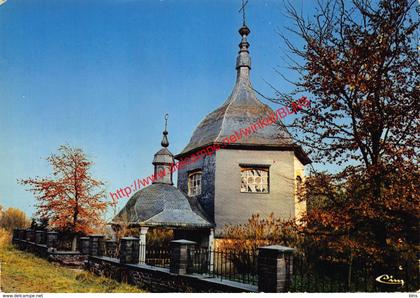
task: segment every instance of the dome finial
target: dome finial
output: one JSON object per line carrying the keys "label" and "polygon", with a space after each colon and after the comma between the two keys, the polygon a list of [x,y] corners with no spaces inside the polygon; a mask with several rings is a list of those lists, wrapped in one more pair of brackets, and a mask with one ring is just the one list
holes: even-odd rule
{"label": "dome finial", "polygon": [[167,136],[168,132],[167,131],[167,124],[168,116],[169,116],[167,112],[164,117],[165,121],[165,128],[163,132],[163,138],[161,144],[165,148],[169,146],[169,142]]}

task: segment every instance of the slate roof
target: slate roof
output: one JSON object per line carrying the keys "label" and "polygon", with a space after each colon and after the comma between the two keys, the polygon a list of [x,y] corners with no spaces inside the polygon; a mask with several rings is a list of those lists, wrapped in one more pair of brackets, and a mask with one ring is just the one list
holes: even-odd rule
{"label": "slate roof", "polygon": [[174,161],[172,153],[166,148],[161,148],[154,156],[154,158],[152,164],[163,163],[174,163]]}
{"label": "slate roof", "polygon": [[[232,135],[235,135],[235,131],[240,132],[240,129],[244,129],[273,113],[273,110],[267,105],[258,100],[250,80],[249,75],[251,67],[251,62],[248,53],[249,44],[245,38],[249,33],[248,27],[243,27],[239,30],[242,37],[239,54],[237,60],[237,79],[235,85],[231,94],[224,104],[209,114],[199,123],[186,147],[175,157],[178,159],[201,148],[205,147],[212,144],[222,144],[223,139],[228,138]],[[300,147],[296,145],[292,137],[282,122],[279,119],[276,123],[257,130],[256,132],[247,137],[243,137],[232,145],[236,146],[259,147],[289,148],[289,150],[295,150],[304,164],[309,163],[309,159]]]}
{"label": "slate roof", "polygon": [[155,183],[136,192],[129,200],[123,209],[112,220],[111,224],[117,224],[122,221],[127,222],[131,225],[146,226],[152,227],[156,226],[194,228],[207,228],[215,226],[207,220],[203,214],[198,202],[190,201],[194,198],[188,198],[178,189],[172,185],[161,183]]}
{"label": "slate roof", "polygon": [[[231,95],[223,105],[209,114],[203,119],[195,130],[188,144],[180,154],[183,154],[208,144],[217,143],[221,143],[224,138],[235,135],[235,131],[240,132],[240,129],[244,129],[264,118],[271,114],[274,111],[268,106],[257,99],[254,91],[248,78],[239,77]],[[270,125],[258,130],[248,137],[243,137],[234,144],[261,145],[275,145],[292,146],[294,143],[293,139],[283,124],[279,121],[275,124]]]}

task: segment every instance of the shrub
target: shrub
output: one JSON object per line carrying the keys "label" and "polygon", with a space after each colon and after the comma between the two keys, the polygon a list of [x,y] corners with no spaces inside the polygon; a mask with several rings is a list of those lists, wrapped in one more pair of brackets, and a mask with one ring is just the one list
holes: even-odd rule
{"label": "shrub", "polygon": [[221,237],[225,239],[218,240],[218,248],[231,251],[249,251],[254,252],[259,248],[257,247],[273,244],[280,244],[286,246],[298,248],[302,244],[303,239],[298,232],[294,221],[285,221],[274,217],[273,212],[266,218],[261,218],[259,214],[253,214],[246,224],[232,225],[228,225],[224,227]]}
{"label": "shrub", "polygon": [[11,241],[11,233],[7,230],[3,228],[0,228],[0,245],[3,246],[4,246],[10,243]]}
{"label": "shrub", "polygon": [[294,221],[285,221],[275,218],[273,212],[266,218],[261,218],[259,214],[253,214],[246,224],[234,225],[229,225],[225,226],[222,232],[223,239],[217,241],[217,248],[223,251],[228,251],[228,258],[239,273],[246,273],[255,270],[255,262],[254,258],[258,247],[274,244],[280,244],[286,246],[297,248],[301,246],[303,239],[297,231],[296,226]]}
{"label": "shrub", "polygon": [[0,228],[2,228],[10,232],[14,229],[17,228],[24,228],[29,226],[30,225],[30,221],[29,219],[24,212],[19,209],[15,208],[9,208],[6,210],[2,210],[4,209],[0,208]]}

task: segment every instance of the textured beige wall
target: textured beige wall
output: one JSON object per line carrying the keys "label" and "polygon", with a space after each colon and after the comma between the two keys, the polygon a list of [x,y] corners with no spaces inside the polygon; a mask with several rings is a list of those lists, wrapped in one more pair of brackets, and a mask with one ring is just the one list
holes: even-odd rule
{"label": "textured beige wall", "polygon": [[[275,216],[286,219],[293,218],[295,214],[295,166],[294,153],[290,151],[237,150],[220,149],[216,154],[215,195],[215,211],[216,237],[225,224],[233,224],[246,223],[253,213],[258,213],[264,217],[274,212]],[[269,190],[269,194],[249,193],[240,193],[241,177],[240,167],[239,164],[247,164],[270,165]]]}
{"label": "textured beige wall", "polygon": [[[295,216],[298,221],[306,212],[306,202],[304,201],[299,202],[298,197],[299,196],[295,195]],[[304,166],[295,156],[294,159],[294,169],[295,177],[300,176],[302,179],[302,184],[303,186],[305,180],[304,171]],[[295,178],[295,194],[297,190],[297,181]]]}

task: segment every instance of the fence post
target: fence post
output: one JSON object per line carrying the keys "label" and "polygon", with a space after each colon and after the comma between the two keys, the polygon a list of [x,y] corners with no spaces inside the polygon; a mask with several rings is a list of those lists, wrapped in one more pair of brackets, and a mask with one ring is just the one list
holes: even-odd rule
{"label": "fence post", "polygon": [[103,243],[104,235],[98,234],[94,234],[96,235],[90,235],[89,238],[89,255],[94,256],[102,256],[103,254]]}
{"label": "fence post", "polygon": [[18,249],[23,250],[25,246],[24,242],[23,241],[25,240],[25,236],[26,234],[25,229],[19,229],[18,235],[19,237],[19,241],[17,242],[18,248]]}
{"label": "fence post", "polygon": [[20,250],[24,250],[26,246],[26,245],[24,241],[26,240],[26,229],[19,229],[19,242],[18,240],[17,245]]}
{"label": "fence post", "polygon": [[29,241],[30,235],[29,236],[30,230],[31,229],[25,229],[25,235],[24,233],[25,237],[24,240],[27,241]]}
{"label": "fence post", "polygon": [[42,244],[46,245],[47,237],[47,230],[42,230],[41,237],[41,244]]}
{"label": "fence post", "polygon": [[139,262],[140,264],[144,264],[146,259],[146,238],[147,232],[149,228],[147,227],[142,227],[140,228],[139,245]]}
{"label": "fence post", "polygon": [[42,244],[46,244],[45,245],[47,244],[47,240],[48,230],[43,230],[42,239]]}
{"label": "fence post", "polygon": [[43,233],[45,233],[41,230],[36,230],[35,233],[35,243],[38,244],[42,244],[43,242]]}
{"label": "fence post", "polygon": [[209,238],[208,254],[209,254],[208,258],[209,262],[209,272],[212,273],[214,272],[214,255],[215,247],[214,232],[214,228],[210,229]]}
{"label": "fence post", "polygon": [[170,261],[170,272],[178,274],[186,274],[188,267],[188,252],[189,248],[193,248],[197,243],[189,240],[182,239],[180,240],[172,240],[170,243],[171,254]]}
{"label": "fence post", "polygon": [[21,240],[25,240],[25,229],[19,229],[18,236],[20,241]]}
{"label": "fence post", "polygon": [[267,292],[274,293],[287,292],[291,284],[293,268],[292,269],[293,254],[295,249],[278,245],[273,245],[269,246],[261,247],[258,250],[258,266],[257,270],[258,274],[258,292]]}
{"label": "fence post", "polygon": [[19,229],[15,228],[16,229],[13,229],[12,243],[14,246],[17,242],[19,238]]}
{"label": "fence post", "polygon": [[34,234],[32,229],[26,229],[26,241],[30,242],[34,242]]}
{"label": "fence post", "polygon": [[47,234],[47,239],[46,243],[48,248],[56,248],[57,246],[58,236],[58,232],[52,231],[48,231]]}
{"label": "fence post", "polygon": [[122,237],[120,241],[120,263],[123,264],[137,264],[139,261],[139,239],[134,237]]}
{"label": "fence post", "polygon": [[41,231],[36,230],[35,230],[34,234],[35,232],[35,238],[34,236],[35,240],[34,242],[37,244],[40,244],[40,239],[41,241],[40,236],[39,232]]}
{"label": "fence post", "polygon": [[89,254],[89,244],[90,242],[89,237],[80,237],[79,242],[80,240],[80,252],[83,254],[87,254],[85,255]]}

